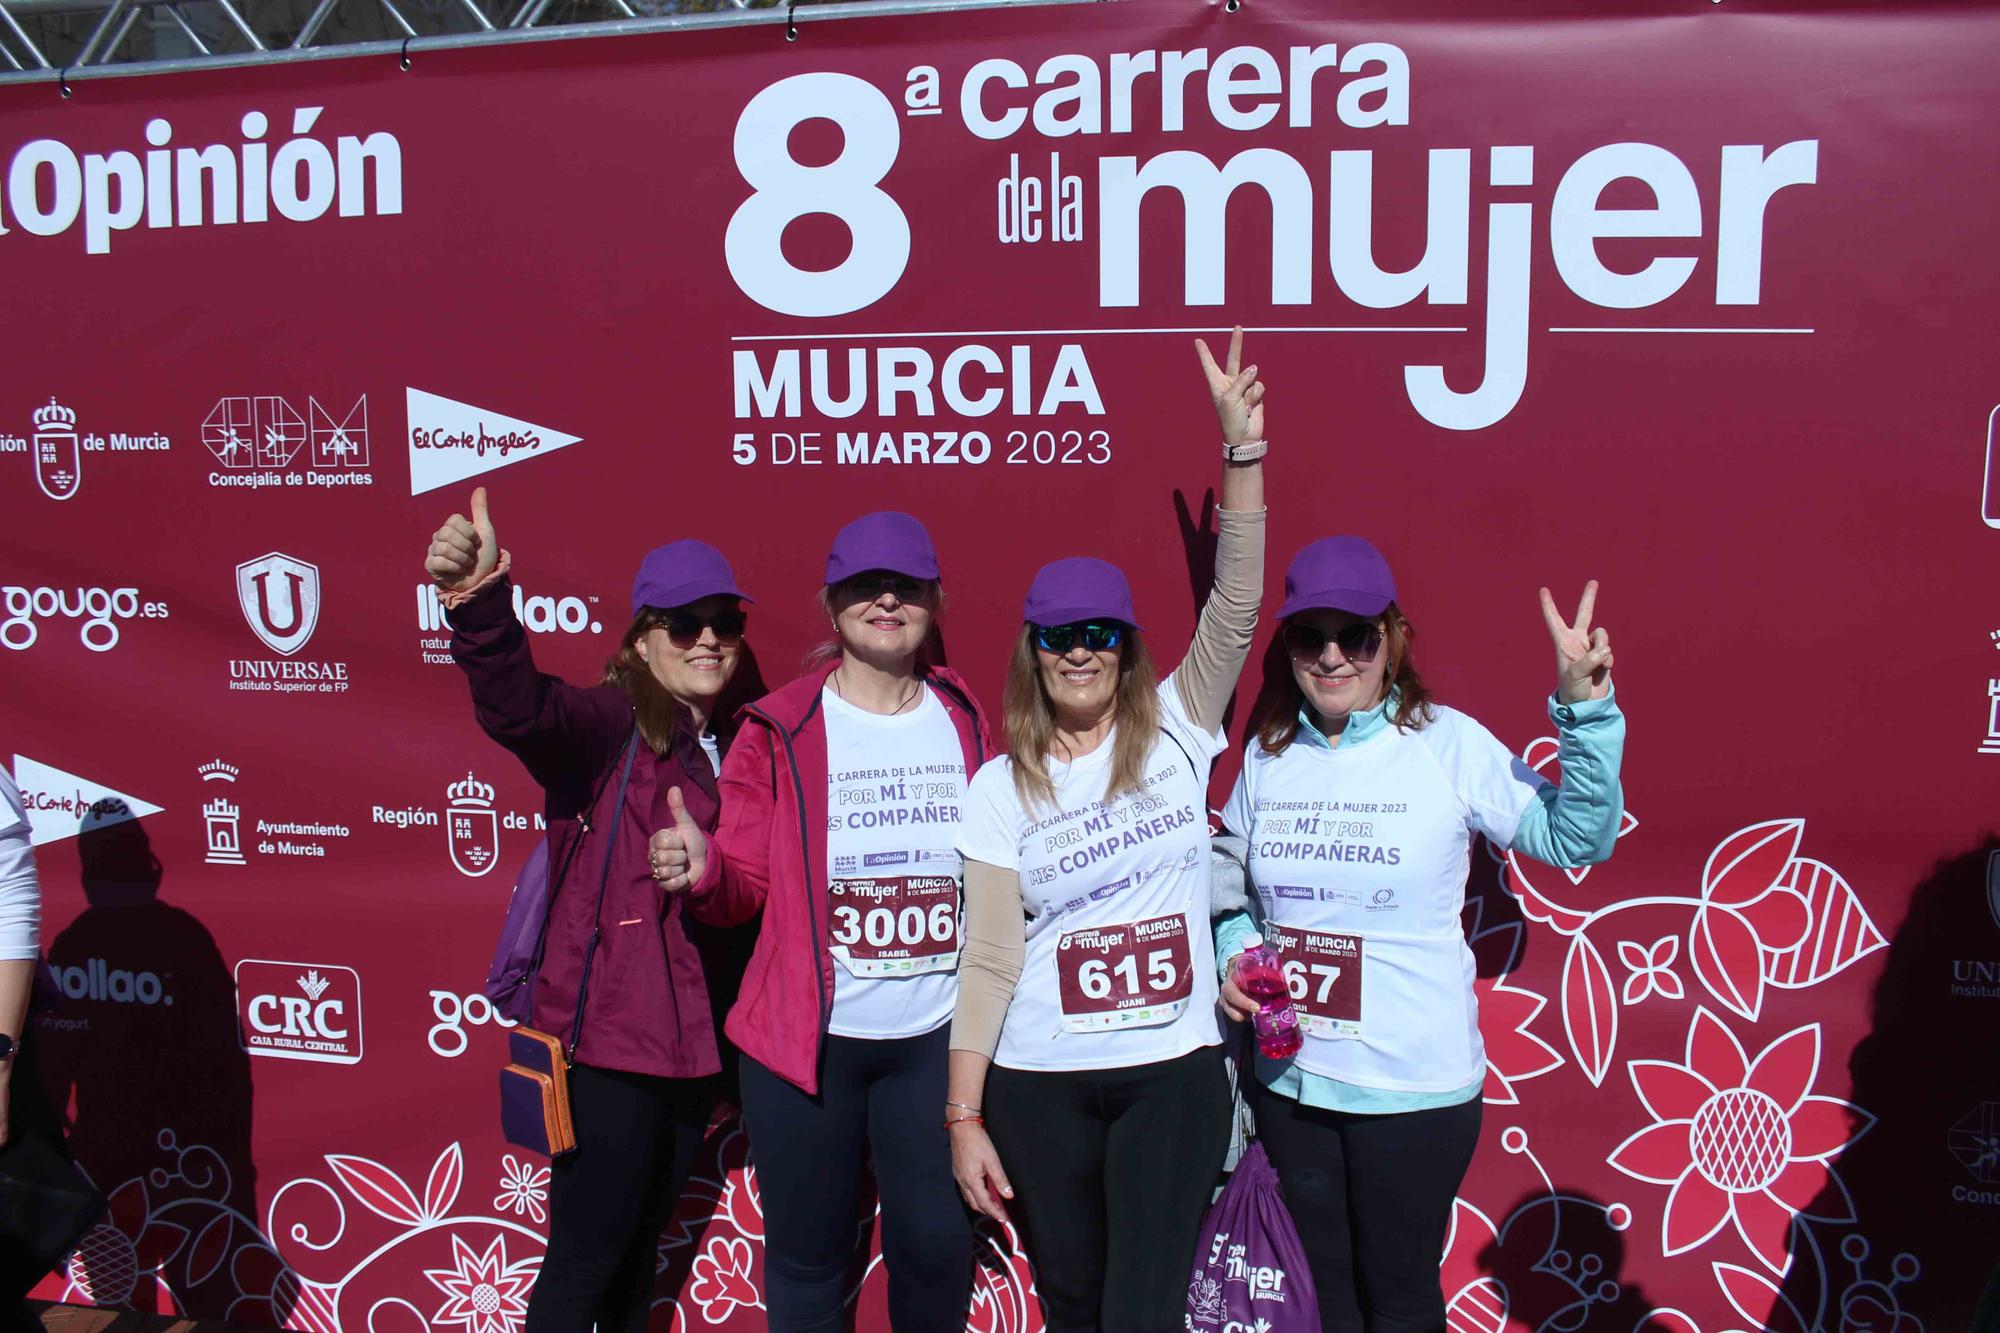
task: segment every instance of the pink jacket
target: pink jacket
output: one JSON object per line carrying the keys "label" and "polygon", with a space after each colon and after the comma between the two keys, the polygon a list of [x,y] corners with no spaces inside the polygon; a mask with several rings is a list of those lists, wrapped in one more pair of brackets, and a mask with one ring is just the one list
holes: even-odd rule
{"label": "pink jacket", "polygon": [[[726,1035],[744,1053],[809,1094],[817,1092],[820,1050],[828,1028],[834,985],[834,962],[828,946],[827,830],[828,742],[819,698],[832,666],[809,672],[741,711],[739,732],[721,773],[722,821],[709,842],[706,872],[688,896],[695,917],[712,925],[738,925],[763,910],[763,919],[738,999],[725,1022]],[[967,781],[993,751],[986,721],[961,677],[940,667],[923,677],[952,718],[964,749]]]}

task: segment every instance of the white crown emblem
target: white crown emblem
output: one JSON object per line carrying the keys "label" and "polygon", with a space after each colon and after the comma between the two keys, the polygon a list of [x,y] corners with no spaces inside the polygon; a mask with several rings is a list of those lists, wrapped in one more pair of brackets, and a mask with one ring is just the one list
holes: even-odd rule
{"label": "white crown emblem", "polygon": [[317,1003],[320,997],[330,985],[330,981],[320,976],[316,969],[312,969],[298,979],[297,984],[312,1002]]}
{"label": "white crown emblem", "polygon": [[218,758],[200,766],[198,772],[204,782],[216,781],[235,782],[240,772],[238,768]]}
{"label": "white crown emblem", "polygon": [[495,789],[492,785],[478,782],[469,770],[464,782],[450,784],[447,790],[450,805],[455,808],[464,807],[491,808],[495,795]]}
{"label": "white crown emblem", "polygon": [[59,404],[56,399],[52,396],[47,406],[36,410],[31,416],[37,431],[59,431],[73,433],[77,415],[74,411]]}

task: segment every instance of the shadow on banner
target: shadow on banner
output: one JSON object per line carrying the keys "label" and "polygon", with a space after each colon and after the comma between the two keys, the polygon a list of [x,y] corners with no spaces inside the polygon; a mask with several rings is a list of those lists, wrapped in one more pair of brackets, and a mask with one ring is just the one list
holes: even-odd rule
{"label": "shadow on banner", "polygon": [[[233,980],[211,933],[193,914],[160,899],[165,872],[141,823],[116,799],[93,805],[75,842],[86,907],[45,951],[60,994],[38,1017],[45,1087],[67,1124],[70,1151],[109,1199],[109,1212],[77,1245],[60,1292],[63,1299],[154,1314],[184,1314],[276,1327],[291,1313],[287,1290],[245,1290],[255,1265],[239,1262],[259,1241],[255,1171],[251,1157],[252,1090],[248,1058],[238,1041]],[[42,867],[45,893],[61,872],[46,858]]]}

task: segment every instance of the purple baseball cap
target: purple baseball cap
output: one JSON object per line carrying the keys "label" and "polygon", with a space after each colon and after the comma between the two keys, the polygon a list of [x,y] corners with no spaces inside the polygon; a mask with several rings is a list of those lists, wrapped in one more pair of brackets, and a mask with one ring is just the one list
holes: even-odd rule
{"label": "purple baseball cap", "polygon": [[642,607],[676,608],[712,595],[730,595],[747,602],[754,600],[740,590],[727,560],[713,545],[694,539],[683,539],[655,548],[644,557],[633,582],[630,612],[635,616]]}
{"label": "purple baseball cap", "polygon": [[828,555],[825,570],[825,583],[829,586],[870,571],[883,570],[925,580],[939,579],[940,569],[932,539],[919,519],[899,511],[876,511],[851,521],[836,535]]}
{"label": "purple baseball cap", "polygon": [[1025,621],[1041,625],[1059,625],[1095,619],[1113,619],[1142,630],[1136,619],[1128,579],[1118,567],[1106,561],[1089,557],[1070,557],[1046,564],[1038,571],[1031,584],[1023,611]]}
{"label": "purple baseball cap", "polygon": [[1365,617],[1378,616],[1397,596],[1388,562],[1372,544],[1359,536],[1344,535],[1321,538],[1302,548],[1287,568],[1285,584],[1286,597],[1279,611],[1280,620],[1309,609],[1334,609]]}

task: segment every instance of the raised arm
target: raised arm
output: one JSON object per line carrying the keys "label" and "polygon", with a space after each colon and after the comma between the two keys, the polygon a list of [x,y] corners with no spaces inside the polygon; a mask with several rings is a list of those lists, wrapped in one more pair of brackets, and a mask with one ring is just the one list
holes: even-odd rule
{"label": "raised arm", "polygon": [[608,734],[623,739],[619,728],[588,725],[588,715],[604,706],[592,694],[536,669],[526,633],[513,610],[509,554],[498,545],[483,486],[472,493],[470,518],[455,512],[435,533],[424,563],[452,623],[452,658],[469,680],[477,722],[489,736],[518,755],[541,784],[551,788],[591,766],[588,748]]}
{"label": "raised arm", "polygon": [[1561,783],[1537,789],[1535,802],[1524,814],[1510,847],[1549,864],[1572,868],[1603,862],[1612,854],[1624,812],[1620,779],[1626,722],[1615,700],[1610,674],[1614,662],[1606,629],[1592,626],[1599,584],[1594,580],[1586,583],[1574,621],[1562,617],[1547,587],[1539,590],[1543,613],[1557,656],[1558,684],[1548,712],[1557,729]]}
{"label": "raised arm", "polygon": [[1263,591],[1265,516],[1263,467],[1265,386],[1256,366],[1242,367],[1242,329],[1233,329],[1225,364],[1218,366],[1205,342],[1197,338],[1195,346],[1223,434],[1224,458],[1214,585],[1202,610],[1190,649],[1174,675],[1184,709],[1205,731],[1217,728],[1249,653]]}

